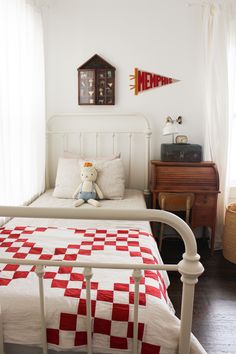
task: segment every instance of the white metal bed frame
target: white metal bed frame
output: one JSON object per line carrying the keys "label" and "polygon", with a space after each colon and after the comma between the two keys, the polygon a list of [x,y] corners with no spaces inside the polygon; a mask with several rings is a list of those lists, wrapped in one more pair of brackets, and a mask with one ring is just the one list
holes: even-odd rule
{"label": "white metal bed frame", "polygon": [[[138,304],[139,282],[142,276],[141,272],[146,269],[155,270],[179,271],[182,275],[183,288],[181,314],[181,321],[178,354],[186,354],[190,353],[190,340],[194,294],[194,289],[200,275],[204,270],[199,260],[195,237],[187,224],[175,215],[165,211],[157,210],[120,210],[96,209],[92,210],[61,208],[44,208],[0,206],[0,216],[9,217],[49,218],[107,220],[134,220],[160,222],[165,223],[176,229],[183,239],[185,246],[185,252],[181,261],[177,264],[155,265],[137,264],[89,263],[66,261],[50,261],[40,260],[36,261],[17,259],[0,259],[0,263],[7,264],[36,265],[36,272],[39,282],[39,294],[41,313],[42,335],[42,344],[43,354],[47,354],[46,329],[43,282],[44,266],[70,266],[84,268],[84,275],[86,280],[87,316],[87,353],[92,354],[92,343],[90,282],[93,268],[120,269],[132,269],[135,281],[134,316],[133,354],[138,354]],[[47,143],[48,153],[47,157],[46,180],[47,186],[52,186],[52,181],[55,177],[55,173],[58,157],[65,151],[72,151],[82,155],[87,153],[83,148],[85,135],[93,137],[94,145],[93,153],[97,156],[101,154],[101,142],[103,142],[104,136],[109,137],[110,149],[106,154],[119,152],[120,147],[126,142],[125,150],[129,152],[125,167],[128,180],[128,186],[134,188],[141,185],[145,194],[149,194],[149,170],[151,129],[147,119],[142,115],[126,114],[82,113],[73,115],[69,114],[57,115],[50,118],[47,125]],[[134,136],[143,137],[144,163],[142,168],[143,174],[140,181],[136,181],[137,185],[133,185],[130,179],[132,170],[135,165],[131,162],[134,155],[134,145],[133,140]],[[1,310],[0,306],[0,354],[4,354],[4,340]],[[79,148],[75,149],[70,143],[72,139]],[[140,158],[140,153],[135,157],[136,161]],[[105,122],[101,126],[101,119]],[[57,143],[54,147],[55,138]]]}

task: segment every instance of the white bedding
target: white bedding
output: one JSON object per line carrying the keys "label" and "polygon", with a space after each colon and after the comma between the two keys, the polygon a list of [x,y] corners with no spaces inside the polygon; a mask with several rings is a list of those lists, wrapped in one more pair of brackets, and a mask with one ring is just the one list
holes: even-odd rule
{"label": "white bedding", "polygon": [[[46,219],[33,219],[19,218],[15,218],[6,224],[11,226],[20,224],[25,225],[31,225],[50,226],[79,227],[92,227],[121,228],[134,227],[134,222],[130,221],[94,220],[90,220]],[[124,199],[118,200],[101,200],[101,208],[118,209],[145,209],[146,206],[143,194],[141,191],[132,189],[126,189],[125,192]],[[34,201],[30,206],[37,207],[58,207],[69,208],[73,207],[74,200],[70,199],[63,199],[52,197],[53,191],[52,189],[47,191]],[[148,222],[140,221],[135,221],[135,227],[151,232],[150,224]],[[95,208],[87,203],[86,203],[78,207],[84,209],[90,209]]]}

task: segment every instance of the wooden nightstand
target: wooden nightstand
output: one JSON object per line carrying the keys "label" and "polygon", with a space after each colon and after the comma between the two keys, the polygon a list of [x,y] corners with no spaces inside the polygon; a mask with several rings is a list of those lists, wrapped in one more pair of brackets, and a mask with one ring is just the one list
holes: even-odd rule
{"label": "wooden nightstand", "polygon": [[158,198],[158,194],[161,192],[188,193],[194,193],[194,201],[191,214],[190,226],[193,228],[200,227],[207,227],[211,228],[211,254],[214,250],[216,217],[217,205],[217,199],[219,191],[219,178],[215,163],[209,162],[192,163],[172,162],[163,162],[155,160],[151,160],[151,189],[153,197],[153,208],[157,208]]}

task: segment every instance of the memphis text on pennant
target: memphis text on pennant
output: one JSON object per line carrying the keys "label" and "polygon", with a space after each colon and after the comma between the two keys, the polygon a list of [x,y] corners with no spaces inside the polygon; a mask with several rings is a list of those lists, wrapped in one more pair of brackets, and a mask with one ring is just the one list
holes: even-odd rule
{"label": "memphis text on pennant", "polygon": [[166,85],[180,81],[175,79],[174,79],[156,74],[142,71],[138,70],[138,68],[134,68],[134,75],[130,75],[130,80],[134,80],[134,84],[130,85],[130,90],[134,89],[134,94],[138,96],[138,93],[149,89]]}

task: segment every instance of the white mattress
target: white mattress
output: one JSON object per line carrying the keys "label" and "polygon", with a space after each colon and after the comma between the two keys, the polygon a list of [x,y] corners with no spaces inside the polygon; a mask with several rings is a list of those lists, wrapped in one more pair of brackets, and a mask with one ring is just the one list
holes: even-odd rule
{"label": "white mattress", "polygon": [[[78,227],[84,228],[88,227],[117,228],[121,228],[134,227],[134,221],[100,220],[86,220],[64,219],[41,219],[19,218],[14,218],[6,224],[11,227],[17,225],[47,226]],[[125,192],[124,199],[120,200],[102,200],[100,208],[117,209],[146,209],[146,206],[143,194],[140,190],[128,189]],[[31,206],[35,207],[74,208],[73,204],[75,200],[71,199],[65,199],[57,198],[52,196],[53,190],[54,189],[50,189],[43,194],[32,203]],[[151,232],[150,223],[143,221],[135,221],[135,227],[146,231]],[[86,203],[78,207],[84,209],[93,209],[94,207],[87,203]]]}

